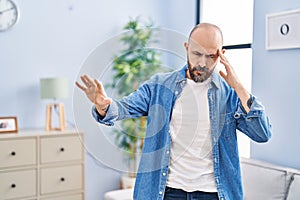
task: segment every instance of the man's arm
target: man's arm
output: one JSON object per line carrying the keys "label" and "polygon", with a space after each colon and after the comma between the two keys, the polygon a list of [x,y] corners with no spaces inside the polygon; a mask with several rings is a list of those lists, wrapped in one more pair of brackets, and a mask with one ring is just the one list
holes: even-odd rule
{"label": "man's arm", "polygon": [[85,86],[77,82],[75,83],[81,90],[85,92],[86,95],[94,105],[92,109],[92,113],[97,122],[101,123],[106,125],[113,126],[115,121],[130,118],[134,118],[147,115],[151,94],[150,96],[150,91],[148,82],[146,82],[142,85],[134,92],[129,95],[118,100],[113,100],[110,98],[108,98],[103,88],[102,83],[95,79],[92,79],[85,74],[81,79]]}
{"label": "man's arm", "polygon": [[[238,108],[236,117],[235,117],[238,122],[238,129],[247,135],[253,140],[257,142],[265,142],[269,140],[272,134],[271,131],[271,125],[267,116],[264,111],[264,107],[256,98],[252,97],[242,84],[235,73],[234,70],[222,52],[219,51],[220,61],[225,67],[226,71],[226,74],[220,70],[220,74],[230,86],[234,89],[237,94],[239,98],[243,108]],[[250,106],[251,108],[252,111],[250,111]],[[246,114],[242,113],[246,112]]]}

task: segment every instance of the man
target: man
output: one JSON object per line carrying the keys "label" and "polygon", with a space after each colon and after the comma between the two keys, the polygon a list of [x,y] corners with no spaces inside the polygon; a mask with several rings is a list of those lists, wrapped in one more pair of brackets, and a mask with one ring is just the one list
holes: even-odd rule
{"label": "man", "polygon": [[[224,55],[222,31],[216,26],[208,23],[202,23],[194,27],[190,34],[189,40],[184,44],[187,54],[187,65],[181,69],[173,72],[155,75],[130,95],[119,100],[113,100],[108,97],[101,83],[85,75],[80,78],[85,85],[76,82],[77,86],[84,91],[88,98],[94,103],[93,115],[97,122],[112,126],[116,120],[142,116],[148,116],[147,128],[143,151],[135,184],[134,199],[150,200],[163,199],[168,200],[199,199],[242,200],[243,196],[237,143],[236,128],[256,142],[267,142],[271,136],[271,126],[261,103],[246,90],[236,75],[232,67]],[[224,65],[226,72],[216,72],[215,67],[219,61]]]}

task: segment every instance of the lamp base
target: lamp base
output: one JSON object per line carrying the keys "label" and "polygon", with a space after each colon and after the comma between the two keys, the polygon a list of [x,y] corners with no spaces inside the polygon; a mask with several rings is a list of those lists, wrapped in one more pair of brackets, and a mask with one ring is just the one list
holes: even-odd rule
{"label": "lamp base", "polygon": [[[51,104],[48,104],[46,108],[46,131],[51,131],[56,130],[60,131],[65,130],[66,125],[65,120],[64,105],[61,103],[55,103]],[[59,122],[59,126],[57,127],[53,127],[52,124],[52,110],[57,111]]]}

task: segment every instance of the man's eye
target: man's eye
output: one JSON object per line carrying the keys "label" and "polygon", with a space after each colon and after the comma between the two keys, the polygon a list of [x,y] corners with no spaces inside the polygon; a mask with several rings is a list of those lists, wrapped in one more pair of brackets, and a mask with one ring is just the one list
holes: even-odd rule
{"label": "man's eye", "polygon": [[194,55],[201,56],[204,54],[198,52],[194,52],[193,51]]}
{"label": "man's eye", "polygon": [[216,58],[216,55],[208,55],[209,58],[214,59]]}

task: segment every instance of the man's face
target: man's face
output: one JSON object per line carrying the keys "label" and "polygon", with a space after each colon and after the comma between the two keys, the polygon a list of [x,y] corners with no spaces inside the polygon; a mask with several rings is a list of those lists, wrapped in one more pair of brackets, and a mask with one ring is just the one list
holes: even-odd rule
{"label": "man's face", "polygon": [[209,52],[202,47],[198,45],[194,45],[190,43],[189,42],[187,54],[188,65],[188,69],[190,77],[190,78],[196,82],[203,82],[209,78],[213,72],[217,64],[218,58],[218,54],[217,49],[213,50]]}
{"label": "man's face", "polygon": [[185,47],[187,52],[188,68],[187,77],[197,82],[202,82],[208,79],[212,74],[217,64],[219,55],[218,52],[222,45],[221,44],[217,37],[211,37],[211,32],[199,31],[195,31],[190,39],[188,43],[185,43]]}

